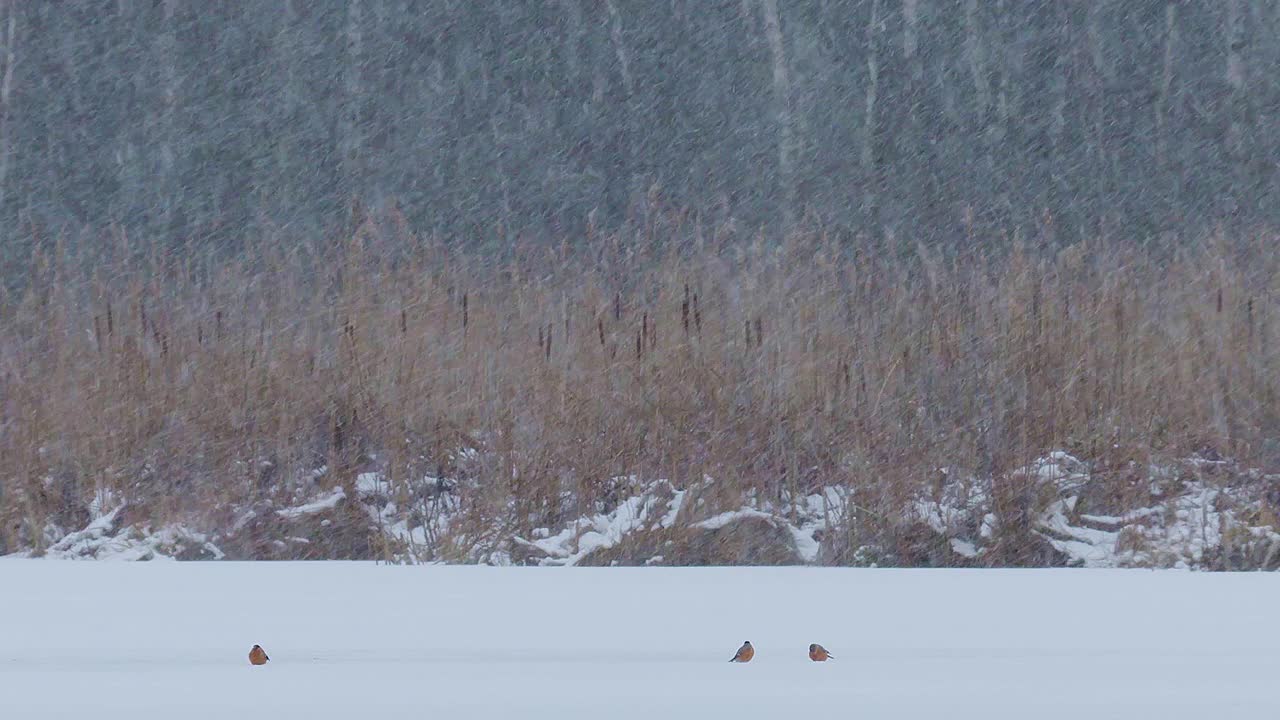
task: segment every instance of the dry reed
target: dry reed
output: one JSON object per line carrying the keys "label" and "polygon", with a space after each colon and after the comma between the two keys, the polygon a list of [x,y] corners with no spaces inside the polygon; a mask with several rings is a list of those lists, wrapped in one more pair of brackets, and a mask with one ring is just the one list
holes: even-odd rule
{"label": "dry reed", "polygon": [[[118,235],[92,256],[58,246],[36,252],[24,290],[0,296],[0,551],[41,546],[47,523],[71,530],[85,523],[92,498],[109,491],[146,519],[198,517],[215,526],[231,505],[290,497],[323,466],[322,484],[351,486],[358,471],[377,465],[396,483],[423,474],[449,474],[453,449],[482,446],[486,460],[465,507],[479,519],[506,514],[514,529],[551,525],[617,498],[617,477],[713,478],[726,504],[748,493],[781,499],[825,485],[848,485],[862,507],[888,518],[947,466],[995,477],[1051,449],[1067,449],[1108,469],[1153,456],[1206,450],[1267,466],[1280,461],[1280,259],[1271,236],[1229,242],[1214,238],[1161,257],[1108,242],[1048,252],[942,254],[922,247],[891,253],[860,249],[813,232],[733,244],[713,239],[681,248],[642,238],[662,233],[593,237],[579,247],[521,248],[505,257],[454,251],[385,220],[370,221],[333,251],[267,242],[235,259],[216,260],[135,247]],[[1117,498],[1134,491],[1132,478],[1106,472]]]}

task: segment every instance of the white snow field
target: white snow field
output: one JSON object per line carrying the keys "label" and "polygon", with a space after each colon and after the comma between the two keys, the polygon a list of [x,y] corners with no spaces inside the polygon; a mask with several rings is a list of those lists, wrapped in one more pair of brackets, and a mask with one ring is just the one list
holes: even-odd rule
{"label": "white snow field", "polygon": [[[0,559],[0,718],[188,719],[215,718],[647,718],[1040,718],[1275,718],[1280,705],[1275,679],[1280,668],[1280,576],[1272,574],[1205,574],[1170,571],[1052,570],[1016,571],[711,568],[525,568],[382,566],[364,563],[82,563]],[[756,645],[756,659],[746,666],[726,662],[744,639]],[[823,665],[808,661],[806,647],[821,642],[838,658]],[[258,642],[272,657],[265,667],[251,667],[245,655]]]}

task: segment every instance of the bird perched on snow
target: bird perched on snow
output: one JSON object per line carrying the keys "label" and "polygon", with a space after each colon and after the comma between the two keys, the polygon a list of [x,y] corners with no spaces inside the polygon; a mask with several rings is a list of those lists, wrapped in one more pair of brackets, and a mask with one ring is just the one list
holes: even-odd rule
{"label": "bird perched on snow", "polygon": [[825,662],[826,660],[834,658],[824,647],[818,644],[811,644],[809,647],[809,658],[815,662]]}
{"label": "bird perched on snow", "polygon": [[261,646],[255,644],[249,653],[249,659],[252,665],[263,665],[270,659]]}
{"label": "bird perched on snow", "polygon": [[746,641],[737,651],[733,657],[729,662],[747,663],[754,657],[754,649],[750,642]]}

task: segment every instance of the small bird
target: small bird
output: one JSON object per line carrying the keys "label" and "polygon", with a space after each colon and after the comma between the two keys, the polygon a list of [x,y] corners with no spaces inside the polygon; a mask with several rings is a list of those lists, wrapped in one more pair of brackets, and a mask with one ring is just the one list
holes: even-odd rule
{"label": "small bird", "polygon": [[811,644],[809,647],[809,658],[815,662],[824,662],[829,659],[833,659],[835,656],[831,655],[824,647],[818,644]]}
{"label": "small bird", "polygon": [[263,665],[270,659],[261,646],[255,644],[249,653],[248,657],[252,665]]}
{"label": "small bird", "polygon": [[745,641],[743,645],[739,648],[733,657],[729,662],[747,663],[754,657],[754,649],[749,641]]}

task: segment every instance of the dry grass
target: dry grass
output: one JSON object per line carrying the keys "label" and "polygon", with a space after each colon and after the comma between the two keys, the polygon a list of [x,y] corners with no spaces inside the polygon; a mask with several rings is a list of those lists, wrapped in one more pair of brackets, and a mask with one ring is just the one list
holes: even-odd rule
{"label": "dry grass", "polygon": [[[834,483],[855,487],[859,504],[886,519],[950,465],[995,477],[1048,450],[1066,448],[1107,468],[1153,454],[1212,450],[1264,466],[1280,461],[1280,261],[1274,237],[1207,241],[1161,257],[1106,243],[1045,254],[964,255],[848,248],[818,233],[729,245],[711,236],[675,252],[652,227],[634,237],[592,236],[579,248],[527,249],[500,261],[415,238],[390,218],[367,223],[332,253],[269,242],[234,260],[199,259],[135,248],[118,236],[92,257],[55,246],[33,257],[27,289],[0,298],[0,550],[41,545],[44,524],[79,527],[96,492],[108,488],[148,518],[202,517],[210,525],[231,505],[287,496],[321,464],[329,468],[321,483],[349,485],[373,455],[393,480],[448,471],[450,449],[482,445],[486,464],[464,505],[478,520],[505,513],[514,529],[551,525],[615,498],[617,476],[668,477],[678,483],[710,474],[728,504],[751,489],[775,498]],[[1111,492],[1122,499],[1134,483],[1117,471]],[[995,503],[1013,516],[1019,503],[1014,489]]]}

